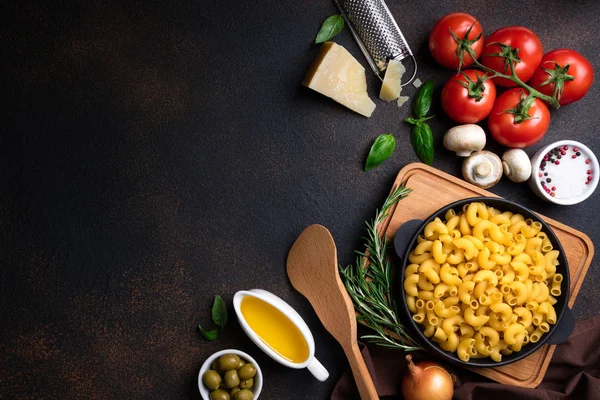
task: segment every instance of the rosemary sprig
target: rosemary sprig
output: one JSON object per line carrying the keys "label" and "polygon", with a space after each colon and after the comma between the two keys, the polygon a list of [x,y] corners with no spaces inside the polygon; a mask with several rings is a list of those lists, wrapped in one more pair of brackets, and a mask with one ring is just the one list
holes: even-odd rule
{"label": "rosemary sprig", "polygon": [[357,255],[356,264],[345,267],[340,266],[340,273],[345,286],[353,302],[359,321],[375,332],[361,337],[372,343],[389,348],[398,348],[408,351],[420,350],[421,346],[411,338],[398,318],[396,305],[392,295],[392,273],[391,264],[387,257],[388,244],[385,235],[379,235],[378,226],[387,218],[390,208],[408,195],[412,189],[406,187],[406,180],[397,187],[393,189],[380,210],[376,211],[375,218],[370,221],[365,221],[367,229],[367,236],[363,238],[365,242],[366,252],[356,251]]}

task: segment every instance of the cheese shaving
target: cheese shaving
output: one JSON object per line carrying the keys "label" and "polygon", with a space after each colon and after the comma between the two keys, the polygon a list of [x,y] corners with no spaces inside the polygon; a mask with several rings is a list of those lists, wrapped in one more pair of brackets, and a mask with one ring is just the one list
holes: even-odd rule
{"label": "cheese shaving", "polygon": [[406,70],[399,60],[390,60],[388,64],[380,92],[379,96],[382,100],[390,102],[396,100],[400,96],[401,90],[401,79]]}

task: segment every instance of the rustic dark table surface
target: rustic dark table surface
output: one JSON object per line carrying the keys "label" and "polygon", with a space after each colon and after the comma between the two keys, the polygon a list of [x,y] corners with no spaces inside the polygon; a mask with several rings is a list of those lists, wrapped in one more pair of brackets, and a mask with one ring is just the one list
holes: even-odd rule
{"label": "rustic dark table surface", "polygon": [[[366,119],[299,85],[318,47],[312,42],[323,19],[337,11],[331,1],[249,1],[75,2],[71,3],[22,0],[2,3],[2,133],[0,137],[0,305],[0,399],[166,399],[199,398],[196,375],[205,357],[222,348],[244,349],[257,358],[265,374],[264,399],[326,399],[347,365],[340,347],[321,325],[307,301],[292,288],[285,273],[285,259],[290,246],[303,228],[312,223],[325,224],[335,237],[341,263],[353,262],[353,249],[360,249],[364,223],[383,201],[400,167],[417,160],[409,143],[409,129],[401,123],[410,110],[379,101],[373,117]],[[463,11],[478,16],[487,34],[506,25],[526,25],[538,34],[547,50],[568,46],[584,54],[599,72],[600,2],[539,0],[525,2],[485,1],[387,1],[418,60],[420,80],[435,78],[437,91],[452,72],[435,65],[427,50],[427,36],[434,22],[448,12]],[[235,291],[256,287],[270,290],[293,305],[313,328],[317,355],[332,375],[328,381],[319,383],[306,372],[281,367],[256,348],[239,328],[230,303]],[[597,81],[582,101],[552,112],[551,128],[542,141],[526,150],[530,155],[542,146],[567,137],[583,142],[600,155],[600,85]],[[600,242],[599,216],[600,190],[579,206],[561,207],[543,203],[527,187],[504,180],[491,191],[587,233],[595,243]],[[574,307],[578,320],[600,313],[598,261],[593,262]],[[227,300],[232,320],[216,343],[202,340],[195,325],[210,325],[210,306],[217,293]],[[437,152],[434,167],[459,175],[461,161],[442,147],[441,138],[451,124],[436,102],[433,127]],[[399,145],[390,159],[377,169],[365,174],[361,169],[372,141],[381,133],[394,133]],[[366,65],[347,29],[335,39]],[[370,95],[375,99],[380,83],[367,71]]]}

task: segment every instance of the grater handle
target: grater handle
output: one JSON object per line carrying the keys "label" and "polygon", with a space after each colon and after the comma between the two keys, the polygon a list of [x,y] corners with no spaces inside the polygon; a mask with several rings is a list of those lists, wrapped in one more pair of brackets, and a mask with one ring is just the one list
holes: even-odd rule
{"label": "grater handle", "polygon": [[413,66],[413,71],[410,78],[404,83],[401,84],[402,87],[406,86],[414,80],[417,74],[417,63],[415,58],[413,54],[409,54],[411,55],[409,56],[412,62]]}

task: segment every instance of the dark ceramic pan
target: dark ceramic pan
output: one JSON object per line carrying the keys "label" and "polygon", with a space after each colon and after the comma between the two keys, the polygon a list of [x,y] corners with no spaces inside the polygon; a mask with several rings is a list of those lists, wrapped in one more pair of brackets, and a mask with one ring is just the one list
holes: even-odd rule
{"label": "dark ceramic pan", "polygon": [[[440,209],[425,220],[414,220],[408,221],[402,225],[396,234],[394,241],[395,250],[401,260],[401,269],[399,277],[400,308],[413,330],[416,338],[427,348],[441,357],[455,363],[472,367],[494,367],[509,364],[524,358],[533,353],[545,344],[557,344],[566,341],[573,329],[575,321],[572,313],[567,304],[569,296],[570,278],[568,266],[564,251],[557,237],[547,223],[546,223],[532,211],[513,202],[499,198],[483,197],[464,199],[450,204]],[[437,217],[443,220],[446,212],[450,209],[454,209],[457,214],[461,212],[464,205],[473,202],[482,202],[499,210],[522,214],[526,219],[530,218],[542,224],[542,231],[546,233],[552,244],[553,248],[561,251],[558,260],[557,273],[563,274],[562,292],[554,306],[557,314],[557,323],[550,326],[550,331],[542,336],[538,343],[529,343],[523,346],[521,351],[502,356],[502,362],[496,362],[488,358],[471,359],[467,362],[463,361],[454,353],[446,352],[424,335],[422,328],[414,321],[406,303],[403,281],[404,271],[409,264],[407,256],[417,244],[417,236],[423,232],[426,225]]]}

